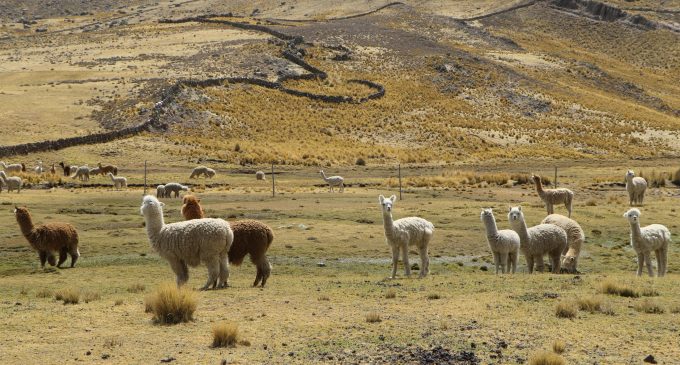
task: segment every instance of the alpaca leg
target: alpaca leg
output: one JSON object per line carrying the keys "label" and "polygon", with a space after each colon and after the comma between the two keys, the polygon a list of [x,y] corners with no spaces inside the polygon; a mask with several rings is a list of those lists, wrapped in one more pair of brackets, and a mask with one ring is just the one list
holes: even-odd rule
{"label": "alpaca leg", "polygon": [[411,273],[410,262],[409,264],[408,253],[408,245],[403,245],[402,248],[402,258],[404,266],[405,275],[406,277],[410,277]]}
{"label": "alpaca leg", "polygon": [[561,261],[561,254],[560,252],[556,252],[551,255],[552,273],[558,274],[560,273]]}
{"label": "alpaca leg", "polygon": [[544,272],[544,265],[543,256],[541,255],[537,255],[534,258],[535,263],[536,261],[536,270],[541,273]]}
{"label": "alpaca leg", "polygon": [[340,186],[340,192],[343,192],[344,194],[344,183],[341,183]]}
{"label": "alpaca leg", "polygon": [[392,279],[396,278],[396,274],[398,262],[399,254],[399,250],[398,246],[394,245],[392,245],[392,264],[393,262],[392,268],[391,279]]}
{"label": "alpaca leg", "polygon": [[638,266],[637,275],[638,277],[642,275],[643,268],[644,262],[644,257],[642,253],[638,253],[637,256]]}
{"label": "alpaca leg", "polygon": [[534,260],[532,256],[528,255],[526,255],[525,258],[527,262],[527,266],[529,274],[531,274],[533,273],[534,265]]}
{"label": "alpaca leg", "polygon": [[184,284],[188,281],[188,268],[186,264],[182,260],[178,259],[169,260],[172,269],[176,276],[176,281],[178,286],[182,286]]}
{"label": "alpaca leg", "polygon": [[229,272],[228,257],[226,253],[225,254],[220,256],[219,259],[219,276],[218,287],[223,288],[225,288],[229,286],[228,281],[230,273]]}
{"label": "alpaca leg", "polygon": [[[500,254],[500,260],[501,272],[504,274],[508,272],[509,271],[508,262],[508,253],[506,252],[504,252]],[[496,272],[497,274],[498,272],[498,267],[497,265]]]}
{"label": "alpaca leg", "polygon": [[47,252],[45,251],[39,251],[39,257],[42,269],[43,267],[44,269],[47,258]]}
{"label": "alpaca leg", "polygon": [[654,277],[654,274],[651,262],[651,252],[646,252],[644,255],[645,264],[647,267],[648,274],[650,277]]}
{"label": "alpaca leg", "polygon": [[208,290],[212,286],[213,289],[216,288],[219,276],[220,270],[220,259],[216,257],[212,257],[205,260],[204,262],[208,270],[208,279],[206,283],[200,290]]}
{"label": "alpaca leg", "polygon": [[664,277],[667,271],[667,264],[668,248],[666,247],[662,249],[661,258],[662,258],[663,270],[663,275]]}
{"label": "alpaca leg", "polygon": [[565,207],[567,208],[568,212],[568,216],[570,219],[572,212],[572,202],[570,199],[569,201],[565,203]]}
{"label": "alpaca leg", "polygon": [[500,253],[498,252],[493,252],[495,268],[495,273],[496,275],[499,273],[500,261]]}
{"label": "alpaca leg", "polygon": [[268,261],[266,257],[264,257],[256,263],[257,270],[257,274],[256,279],[253,285],[255,287],[261,282],[261,287],[265,287],[264,286],[269,276],[271,271],[271,266]]}
{"label": "alpaca leg", "polygon": [[71,267],[72,269],[75,265],[80,255],[79,251],[77,247],[75,247],[70,250],[71,262]]}
{"label": "alpaca leg", "polygon": [[66,247],[64,247],[60,249],[59,254],[59,260],[56,266],[59,268],[60,268],[62,264],[66,261],[68,253],[68,248]]}
{"label": "alpaca leg", "polygon": [[427,245],[419,249],[419,252],[421,261],[421,265],[419,277],[422,278],[426,276],[429,272],[429,263],[428,250]]}
{"label": "alpaca leg", "polygon": [[519,256],[518,252],[515,252],[513,253],[512,254],[511,262],[512,266],[512,272],[513,274],[517,271],[516,270],[518,264]]}
{"label": "alpaca leg", "polygon": [[47,261],[51,266],[55,266],[57,262],[55,257],[53,253],[49,251],[47,251]]}

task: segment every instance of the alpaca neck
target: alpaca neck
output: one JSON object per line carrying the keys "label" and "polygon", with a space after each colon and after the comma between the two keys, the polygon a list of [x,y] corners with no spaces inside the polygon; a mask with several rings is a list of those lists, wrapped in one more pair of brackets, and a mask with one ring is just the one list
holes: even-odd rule
{"label": "alpaca neck", "polygon": [[324,172],[321,172],[322,177],[324,181],[328,182],[328,180]]}
{"label": "alpaca neck", "polygon": [[164,219],[162,211],[155,213],[149,213],[153,216],[145,215],[145,225],[147,233],[152,245],[155,247],[155,243],[158,236],[161,230],[164,225]]}
{"label": "alpaca neck", "polygon": [[34,225],[30,216],[23,216],[19,217],[18,215],[17,220],[23,235],[27,238],[31,235],[34,229]]}
{"label": "alpaca neck", "polygon": [[394,235],[394,229],[393,220],[392,216],[390,212],[383,211],[383,221],[386,238],[387,237],[390,241]]}
{"label": "alpaca neck", "polygon": [[542,196],[543,193],[544,195],[544,191],[541,180],[540,179],[536,179],[535,182],[537,193],[540,195],[538,196]]}
{"label": "alpaca neck", "polygon": [[484,218],[484,222],[486,230],[487,236],[489,238],[493,238],[497,236],[498,235],[498,231],[496,222],[493,216],[489,216]]}
{"label": "alpaca neck", "polygon": [[522,246],[525,246],[529,241],[528,229],[524,220],[522,219],[512,225],[514,229],[518,234],[520,238],[520,242]]}
{"label": "alpaca neck", "polygon": [[631,222],[630,224],[631,230],[631,236],[635,239],[640,238],[641,236],[641,229],[639,223],[635,223]]}

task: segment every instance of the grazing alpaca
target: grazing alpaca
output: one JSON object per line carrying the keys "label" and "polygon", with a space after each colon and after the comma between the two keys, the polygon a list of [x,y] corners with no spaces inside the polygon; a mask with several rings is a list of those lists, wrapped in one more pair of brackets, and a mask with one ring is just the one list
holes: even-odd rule
{"label": "grazing alpaca", "polygon": [[567,235],[568,246],[563,253],[562,266],[568,273],[577,273],[577,266],[582,246],[585,240],[585,235],[583,230],[579,224],[574,220],[562,215],[556,214],[552,214],[543,219],[542,224],[553,224],[563,229]]}
{"label": "grazing alpaca", "polygon": [[6,165],[4,161],[0,161],[0,164],[6,173],[18,173],[22,171],[22,164],[16,163],[18,164],[14,164]]}
{"label": "grazing alpaca", "polygon": [[191,195],[185,195],[183,198],[183,205],[181,209],[181,212],[185,220],[200,219],[205,217],[204,211],[200,205],[200,199],[195,196]]}
{"label": "grazing alpaca", "polygon": [[96,168],[91,168],[89,171],[89,175],[95,177],[101,173],[101,169],[98,167],[94,167]]}
{"label": "grazing alpaca", "polygon": [[71,267],[74,267],[80,255],[78,248],[78,234],[75,228],[71,224],[65,223],[48,223],[34,227],[30,213],[26,207],[15,207],[14,212],[22,233],[29,243],[32,248],[38,252],[42,268],[44,268],[46,260],[53,266],[55,265],[54,251],[59,251],[59,261],[55,264],[59,268],[67,258],[67,254],[71,256]]}
{"label": "grazing alpaca", "polygon": [[392,247],[392,261],[393,265],[391,278],[395,279],[400,249],[401,251],[406,276],[410,276],[410,266],[408,258],[408,246],[415,246],[418,248],[421,260],[420,271],[420,278],[425,277],[429,272],[429,268],[428,245],[433,236],[434,228],[433,224],[426,220],[418,217],[411,217],[403,218],[393,221],[391,212],[393,205],[397,198],[393,194],[389,199],[380,194],[379,199],[382,210],[384,229],[387,242]]}
{"label": "grazing alpaca", "polygon": [[550,257],[553,273],[560,273],[560,256],[567,246],[567,233],[561,228],[552,224],[542,224],[527,228],[521,206],[519,207],[511,207],[508,216],[510,224],[513,230],[517,232],[520,238],[520,249],[525,256],[527,263],[529,273],[533,273],[535,263],[539,272],[544,271],[543,256],[547,253]]}
{"label": "grazing alpaca", "polygon": [[262,171],[257,171],[256,174],[256,180],[266,180],[266,174]]}
{"label": "grazing alpaca", "polygon": [[637,276],[641,276],[644,264],[646,266],[650,277],[654,276],[653,269],[651,263],[651,252],[654,251],[656,256],[657,261],[658,277],[664,276],[667,270],[667,263],[668,247],[671,242],[671,234],[667,227],[659,224],[653,224],[641,228],[639,220],[641,213],[637,208],[632,208],[622,215],[629,220],[631,232],[630,236],[631,240],[631,245],[637,253],[638,265]]}
{"label": "grazing alpaca", "polygon": [[148,195],[143,198],[140,210],[145,219],[145,225],[151,246],[162,257],[168,261],[176,276],[177,285],[180,286],[187,282],[189,276],[188,266],[196,267],[202,262],[208,269],[208,280],[201,290],[228,286],[229,269],[228,264],[228,252],[234,238],[233,233],[228,222],[221,219],[203,218],[168,224],[164,224],[163,211],[163,203],[153,196]]}
{"label": "grazing alpaca", "polygon": [[190,178],[197,178],[201,176],[199,175],[202,175],[206,178],[213,178],[216,173],[214,169],[208,168],[204,166],[199,166],[195,168],[194,168],[191,173]]}
{"label": "grazing alpaca", "polygon": [[537,175],[532,175],[532,179],[535,183],[537,192],[539,196],[545,204],[548,214],[553,214],[554,212],[553,206],[556,204],[564,204],[568,211],[568,216],[571,217],[572,211],[572,204],[574,193],[570,190],[565,188],[551,189],[543,189],[541,177]]}
{"label": "grazing alpaca", "polygon": [[334,186],[338,186],[340,190],[340,192],[344,192],[344,180],[342,177],[338,176],[334,176],[326,177],[326,176],[323,170],[318,171],[321,175],[324,181],[329,184],[329,192],[333,192],[333,188]]}
{"label": "grazing alpaca", "polygon": [[166,194],[165,193],[165,185],[158,185],[156,188],[156,197],[159,198],[164,198]]}
{"label": "grazing alpaca", "polygon": [[127,179],[124,177],[120,177],[114,176],[113,172],[110,172],[106,175],[110,177],[113,183],[114,187],[114,189],[123,189],[123,188],[127,189]]}
{"label": "grazing alpaca", "polygon": [[43,164],[41,160],[37,161],[37,165],[34,169],[34,172],[39,175],[41,175],[44,171]]}
{"label": "grazing alpaca", "polygon": [[73,166],[66,165],[63,161],[59,163],[60,164],[58,165],[62,167],[64,176],[70,176],[76,172],[78,168],[78,166],[72,165]]}
{"label": "grazing alpaca", "polygon": [[88,166],[84,165],[85,166],[78,167],[75,173],[72,177],[74,179],[78,178],[81,181],[89,181],[90,175],[90,170]]}
{"label": "grazing alpaca", "polygon": [[3,185],[7,185],[8,193],[12,191],[13,190],[17,190],[17,193],[20,193],[22,186],[22,180],[21,178],[16,176],[8,177],[7,176],[4,171],[0,171],[0,185],[5,184]]}
{"label": "grazing alpaca", "polygon": [[190,189],[186,186],[182,185],[178,183],[171,183],[165,184],[164,190],[165,196],[166,197],[171,198],[171,193],[175,192],[175,198],[179,197],[180,195],[180,191],[187,191]]}
{"label": "grazing alpaca", "polygon": [[493,253],[496,272],[498,275],[500,266],[502,273],[515,273],[519,255],[520,240],[519,236],[515,231],[506,229],[498,231],[495,218],[491,209],[483,209],[480,217],[485,226],[487,236],[487,240],[490,248]]}
{"label": "grazing alpaca", "polygon": [[[249,255],[252,263],[256,266],[257,271],[255,280],[252,286],[256,286],[261,283],[261,287],[264,287],[267,280],[271,273],[271,265],[266,257],[266,253],[273,240],[273,231],[266,225],[260,222],[253,220],[243,220],[230,223],[234,238],[233,242],[228,252],[229,263],[236,266],[241,265],[245,256]],[[184,197],[182,210],[182,214],[186,220],[199,219],[204,217],[204,213],[200,205],[200,199],[190,195]]]}
{"label": "grazing alpaca", "polygon": [[641,206],[643,204],[644,196],[645,192],[647,188],[647,182],[644,178],[640,177],[636,177],[634,172],[632,170],[628,170],[625,176],[626,184],[626,189],[629,195],[629,206],[637,205]]}
{"label": "grazing alpaca", "polygon": [[105,175],[109,173],[114,174],[112,175],[117,176],[118,170],[117,166],[113,165],[108,165],[104,166],[103,167],[101,162],[98,163],[99,172],[101,175]]}

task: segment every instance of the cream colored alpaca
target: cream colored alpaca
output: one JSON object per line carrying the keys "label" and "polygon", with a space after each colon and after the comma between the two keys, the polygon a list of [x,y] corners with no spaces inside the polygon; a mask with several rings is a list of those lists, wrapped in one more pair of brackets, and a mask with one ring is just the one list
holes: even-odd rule
{"label": "cream colored alpaca", "polygon": [[665,226],[658,224],[649,225],[641,228],[639,220],[641,213],[637,208],[632,208],[622,215],[629,220],[631,235],[630,233],[631,245],[637,253],[638,263],[638,267],[637,276],[642,276],[643,266],[646,265],[650,277],[654,276],[651,260],[651,252],[654,251],[656,256],[657,261],[658,277],[664,276],[667,270],[668,245],[672,243],[670,231]]}
{"label": "cream colored alpaca", "polygon": [[543,189],[541,177],[537,175],[532,175],[532,180],[534,181],[538,195],[542,199],[546,206],[547,214],[554,214],[554,204],[564,204],[568,211],[568,217],[571,217],[572,211],[572,205],[574,193],[570,190],[565,188],[551,189]]}
{"label": "cream colored alpaca", "polygon": [[329,184],[329,192],[333,192],[333,188],[334,186],[338,186],[340,192],[344,192],[344,180],[345,179],[340,176],[332,176],[328,177],[326,176],[324,171],[320,170],[319,172],[321,175],[324,181]]}

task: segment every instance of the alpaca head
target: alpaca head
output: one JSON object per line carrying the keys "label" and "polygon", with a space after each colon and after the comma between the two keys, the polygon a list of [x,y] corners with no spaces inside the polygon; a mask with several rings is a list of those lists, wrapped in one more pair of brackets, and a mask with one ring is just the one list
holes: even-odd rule
{"label": "alpaca head", "polygon": [[321,169],[320,171],[319,169],[319,174],[324,175],[324,171]]}
{"label": "alpaca head", "polygon": [[206,176],[210,177],[214,177],[215,173],[216,174],[215,170],[209,168],[206,172]]}
{"label": "alpaca head", "polygon": [[626,180],[629,180],[635,177],[635,174],[633,170],[628,170],[625,176]]}
{"label": "alpaca head", "polygon": [[182,186],[181,189],[183,191],[188,191],[190,190],[188,186]]}
{"label": "alpaca head", "polygon": [[483,208],[481,212],[480,217],[482,221],[487,221],[485,220],[489,219],[493,220],[493,212],[491,208]]}
{"label": "alpaca head", "polygon": [[379,195],[379,202],[381,205],[383,213],[391,213],[392,207],[394,203],[397,199],[396,195],[392,195],[391,197],[387,198],[386,199],[383,195]]}
{"label": "alpaca head", "polygon": [[541,181],[541,177],[538,175],[536,175],[532,174],[531,178],[534,183],[540,183]]}
{"label": "alpaca head", "polygon": [[641,212],[636,208],[632,208],[625,213],[624,212],[623,217],[628,219],[628,221],[632,224],[639,224],[639,218],[641,214]]}
{"label": "alpaca head", "polygon": [[200,203],[200,199],[198,197],[191,195],[185,195],[183,198],[183,204],[188,206],[191,205],[197,205]]}
{"label": "alpaca head", "polygon": [[524,218],[521,205],[517,207],[511,207],[509,208],[508,219],[511,225],[519,223],[524,221]]}
{"label": "alpaca head", "polygon": [[19,220],[25,220],[26,218],[30,219],[31,216],[30,213],[26,207],[21,207],[15,206],[14,213],[18,221]]}
{"label": "alpaca head", "polygon": [[165,204],[161,202],[155,197],[151,195],[146,195],[143,199],[140,209],[141,214],[145,216],[153,214],[160,214],[162,217],[162,210]]}
{"label": "alpaca head", "polygon": [[576,265],[576,257],[572,256],[564,256],[561,265],[566,269],[571,272],[574,272],[574,269]]}
{"label": "alpaca head", "polygon": [[109,172],[108,171],[107,176],[112,177],[114,176],[113,173]]}

